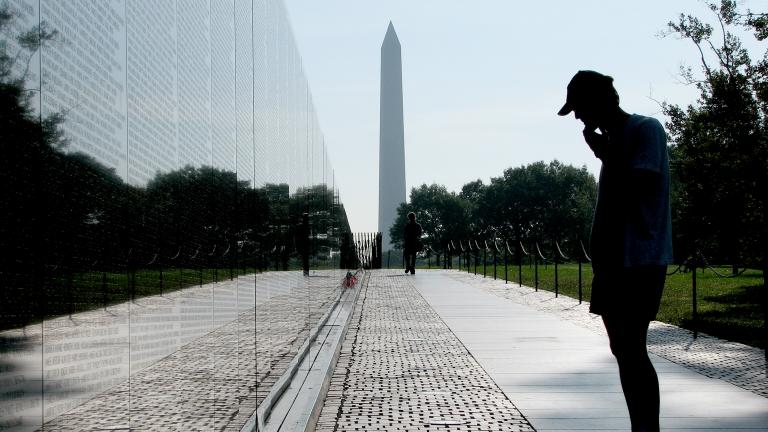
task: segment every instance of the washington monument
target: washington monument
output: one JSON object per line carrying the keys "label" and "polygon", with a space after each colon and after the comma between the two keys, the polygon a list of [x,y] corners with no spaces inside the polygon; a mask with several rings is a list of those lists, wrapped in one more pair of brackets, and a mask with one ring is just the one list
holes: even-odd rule
{"label": "washington monument", "polygon": [[379,206],[378,229],[383,235],[383,251],[392,249],[389,231],[395,220],[397,207],[406,200],[404,149],[404,131],[401,53],[401,46],[392,23],[390,21],[381,49],[380,123],[379,182]]}

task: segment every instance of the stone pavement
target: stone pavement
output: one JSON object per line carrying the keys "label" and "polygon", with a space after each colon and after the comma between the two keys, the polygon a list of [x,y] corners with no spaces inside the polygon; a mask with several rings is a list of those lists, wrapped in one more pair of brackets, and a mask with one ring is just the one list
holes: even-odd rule
{"label": "stone pavement", "polygon": [[532,427],[414,287],[414,278],[392,271],[374,271],[360,295],[330,386],[317,426],[317,432],[344,431],[417,431],[445,429],[456,431],[534,431]]}
{"label": "stone pavement", "polygon": [[[402,277],[398,271],[375,271],[368,288],[362,293],[355,316],[359,323],[348,333],[318,425],[318,431],[393,430],[629,430],[629,422],[616,368],[600,320],[587,313],[588,305],[563,297],[555,299],[554,294],[454,271],[419,271],[415,277]],[[768,431],[764,351],[702,335],[695,342],[688,331],[664,324],[652,323],[649,343],[662,388],[662,430],[757,430]]]}

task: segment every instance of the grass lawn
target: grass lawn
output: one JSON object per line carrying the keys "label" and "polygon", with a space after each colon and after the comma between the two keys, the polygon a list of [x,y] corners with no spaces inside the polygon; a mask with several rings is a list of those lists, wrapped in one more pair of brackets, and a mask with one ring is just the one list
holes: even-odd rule
{"label": "grass lawn", "polygon": [[[742,275],[732,278],[721,278],[709,269],[697,270],[697,294],[698,322],[694,323],[692,317],[692,272],[680,272],[667,277],[665,288],[657,320],[694,330],[694,325],[699,331],[728,340],[736,341],[760,348],[766,348],[764,325],[765,317],[762,306],[764,285],[762,272],[757,270],[748,270]],[[578,299],[579,273],[577,264],[563,264],[558,266],[558,293]],[[540,265],[538,269],[538,286],[540,290],[555,291],[555,274],[553,265],[544,266]],[[585,301],[590,299],[592,272],[590,265],[586,264],[582,266],[582,294]],[[535,286],[535,270],[533,266],[524,265],[522,271],[522,284],[530,286]],[[508,270],[508,280],[512,283],[518,283],[518,265],[509,265]],[[504,280],[504,265],[497,265],[497,278]],[[486,277],[493,277],[493,266],[489,264],[486,268]],[[730,274],[731,268],[717,268],[720,274]],[[483,274],[482,261],[477,270],[479,276]],[[678,267],[670,265],[669,272],[673,271]],[[470,272],[474,272],[474,264]]]}

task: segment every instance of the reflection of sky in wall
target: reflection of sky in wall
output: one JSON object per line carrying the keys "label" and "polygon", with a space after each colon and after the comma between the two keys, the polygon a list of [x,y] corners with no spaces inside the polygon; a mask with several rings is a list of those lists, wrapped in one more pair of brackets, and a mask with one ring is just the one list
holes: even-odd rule
{"label": "reflection of sky in wall", "polygon": [[253,58],[251,44],[252,38],[251,29],[252,25],[251,10],[251,5],[236,1],[234,13],[235,43],[235,99],[236,137],[235,168],[239,179],[252,181],[254,177],[253,169],[253,117],[252,113],[253,107]]}
{"label": "reflection of sky in wall", "polygon": [[[188,165],[210,165],[237,172],[239,178],[259,187],[269,183],[288,183],[292,191],[326,178],[322,138],[304,70],[283,3],[278,0],[263,0],[251,2],[210,2],[206,0],[167,0],[41,1],[42,11],[38,10],[38,0],[12,0],[11,5],[20,15],[17,30],[32,28],[41,18],[60,33],[42,52],[43,114],[62,112],[66,117],[63,128],[70,141],[69,150],[88,153],[133,184],[144,184],[158,172],[166,172]],[[29,88],[38,88],[39,55],[30,63]]]}
{"label": "reflection of sky in wall", "polygon": [[210,18],[207,2],[198,0],[192,1],[178,1],[176,6],[178,61],[177,73],[179,90],[177,95],[178,129],[178,158],[180,166],[188,165],[199,166],[212,164],[211,132],[211,53],[212,49],[209,24]]}
{"label": "reflection of sky in wall", "polygon": [[[103,163],[116,169],[122,176],[126,176],[125,125],[125,22],[121,7],[116,9],[117,3],[104,1],[80,11],[76,2],[41,2],[42,14],[46,16],[49,26],[57,30],[58,36],[42,52],[42,108],[44,116],[56,112],[63,113],[67,120],[67,132],[78,135],[80,139],[71,141],[69,149],[88,153]],[[11,6],[21,15],[16,31],[29,30],[38,23],[38,2],[14,1]],[[30,65],[29,87],[37,88],[41,85],[38,79],[41,65],[39,53]],[[80,26],[71,25],[73,20],[79,20]],[[40,99],[35,97],[35,107],[39,106]]]}
{"label": "reflection of sky in wall", "polygon": [[[572,118],[562,119],[555,114],[564,101],[566,84],[577,70],[591,68],[613,75],[624,105],[629,111],[660,117],[658,104],[650,98],[688,104],[696,99],[696,90],[679,84],[676,74],[681,62],[697,67],[698,55],[691,42],[656,37],[668,22],[684,12],[711,19],[712,15],[699,0],[625,2],[597,0],[525,2],[490,0],[476,2],[433,0],[392,0],[384,2],[353,2],[342,0],[285,0],[335,167],[344,167],[336,172],[353,231],[375,231],[377,218],[376,202],[378,154],[379,66],[380,47],[391,19],[402,43],[407,188],[437,181],[455,191],[469,181],[499,176],[505,168],[553,158],[597,172],[600,166],[581,139],[581,125]],[[764,1],[745,0],[743,6],[765,11]]]}
{"label": "reflection of sky in wall", "polygon": [[236,146],[235,137],[235,120],[234,116],[235,104],[235,90],[234,81],[227,78],[234,75],[235,67],[234,51],[235,47],[234,37],[233,4],[228,2],[223,2],[211,10],[211,39],[210,43],[211,63],[211,131],[212,142],[216,145],[217,151],[213,152],[213,166],[226,167],[234,171]]}

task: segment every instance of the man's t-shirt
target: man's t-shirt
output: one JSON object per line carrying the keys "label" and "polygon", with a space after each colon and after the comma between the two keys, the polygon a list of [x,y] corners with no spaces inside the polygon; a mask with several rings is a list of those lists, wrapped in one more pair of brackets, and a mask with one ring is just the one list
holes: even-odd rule
{"label": "man's t-shirt", "polygon": [[[604,161],[600,174],[597,205],[595,209],[591,239],[593,265],[596,269],[670,264],[673,258],[672,249],[669,166],[665,132],[659,121],[653,118],[632,114],[626,123],[622,136],[611,139],[611,156]],[[633,171],[640,169],[655,173],[653,185],[642,185],[650,188],[649,192],[640,196],[631,192],[635,189],[630,184]]]}

